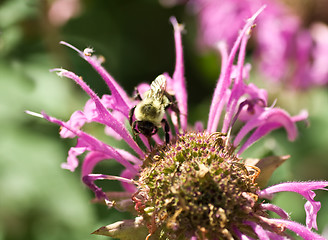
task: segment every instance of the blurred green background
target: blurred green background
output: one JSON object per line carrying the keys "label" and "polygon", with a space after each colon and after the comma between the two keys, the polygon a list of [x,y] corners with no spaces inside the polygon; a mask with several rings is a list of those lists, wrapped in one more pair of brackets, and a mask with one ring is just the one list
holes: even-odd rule
{"label": "blurred green background", "polygon": [[[72,112],[83,107],[87,97],[74,83],[49,72],[50,68],[61,67],[72,70],[82,77],[100,95],[107,92],[107,87],[94,70],[73,51],[59,44],[60,39],[66,41],[81,49],[90,46],[106,58],[105,67],[126,90],[130,95],[138,83],[151,81],[162,72],[173,72],[175,62],[173,32],[168,18],[175,15],[179,21],[185,24],[186,32],[183,36],[185,54],[186,76],[188,83],[190,123],[200,120],[206,122],[211,97],[219,72],[219,58],[212,53],[199,54],[195,42],[195,20],[187,14],[183,6],[165,8],[155,0],[80,0],[49,1],[43,0],[9,0],[0,2],[0,181],[0,240],[23,239],[106,239],[102,237],[90,235],[95,229],[127,217],[127,215],[100,205],[90,204],[93,194],[81,183],[79,171],[72,173],[59,167],[65,161],[69,147],[74,146],[76,140],[64,140],[59,138],[57,126],[25,114],[25,110],[39,112],[43,110],[60,119],[68,119]],[[328,88],[317,88],[304,92],[292,92],[283,89],[277,90],[269,97],[273,100],[278,98],[278,105],[287,109],[292,114],[296,114],[302,109],[307,108],[310,114],[310,127],[299,124],[299,138],[293,143],[287,142],[285,131],[277,131],[254,145],[244,156],[259,157],[272,154],[280,155],[291,154],[291,158],[275,172],[270,184],[286,181],[303,180],[321,180],[328,179],[328,110]],[[304,199],[296,194],[281,193],[273,201],[290,212],[293,219],[305,224]],[[317,199],[323,203],[318,218],[320,233],[328,224],[328,193],[324,191],[317,191]],[[99,165],[98,172],[109,172],[117,175],[123,168],[114,162]],[[99,126],[90,129],[96,135],[99,131]],[[260,85],[270,86],[253,76]],[[118,185],[110,185],[109,190],[119,189]],[[70,10],[66,15],[63,9]]]}

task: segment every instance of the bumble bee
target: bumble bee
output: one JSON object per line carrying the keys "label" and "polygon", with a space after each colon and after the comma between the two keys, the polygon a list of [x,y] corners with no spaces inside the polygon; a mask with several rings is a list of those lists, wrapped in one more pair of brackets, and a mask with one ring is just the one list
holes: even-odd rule
{"label": "bumble bee", "polygon": [[[166,90],[167,81],[165,75],[160,75],[150,84],[150,89],[143,94],[142,98],[137,90],[136,100],[137,99],[141,101],[130,110],[129,117],[129,122],[132,128],[133,134],[142,134],[147,137],[149,143],[152,135],[156,134],[159,128],[164,125],[165,138],[165,142],[168,143],[170,139],[169,133],[170,129],[169,125],[167,121],[164,117],[166,111],[169,107],[178,114],[179,112],[175,102],[173,100],[173,95],[170,95]],[[136,121],[133,121],[133,116],[135,116]]]}

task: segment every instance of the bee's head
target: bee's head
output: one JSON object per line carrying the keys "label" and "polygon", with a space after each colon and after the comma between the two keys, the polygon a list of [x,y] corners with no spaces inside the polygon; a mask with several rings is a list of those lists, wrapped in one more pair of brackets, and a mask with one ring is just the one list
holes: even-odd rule
{"label": "bee's head", "polygon": [[157,128],[152,122],[146,121],[139,121],[138,124],[138,130],[139,130],[141,134],[146,135],[144,136],[149,137],[153,135],[157,132]]}

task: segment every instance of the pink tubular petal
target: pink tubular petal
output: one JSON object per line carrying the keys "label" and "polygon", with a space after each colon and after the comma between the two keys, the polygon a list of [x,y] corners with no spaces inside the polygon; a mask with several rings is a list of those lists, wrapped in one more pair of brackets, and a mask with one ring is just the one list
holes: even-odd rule
{"label": "pink tubular petal", "polygon": [[92,99],[88,99],[84,107],[83,113],[86,118],[87,118],[88,122],[90,122],[97,118],[99,114],[97,112],[95,103]]}
{"label": "pink tubular petal", "polygon": [[[231,66],[233,63],[232,59],[231,61],[231,56],[233,53],[236,54],[236,47],[234,46],[233,50],[230,54],[228,59],[226,59],[226,57],[228,50],[226,45],[221,44],[220,46],[219,44],[219,50],[221,54],[222,58],[221,69],[221,73],[218,80],[211,103],[209,115],[207,127],[207,131],[211,133],[211,132],[215,132],[217,129],[223,106],[226,103],[222,101],[226,98],[226,92],[223,88],[230,91],[228,87],[230,83],[230,82],[225,83],[222,81],[228,81],[230,77],[231,76],[225,76],[227,75],[226,71],[231,71]],[[233,59],[234,57],[236,55],[233,55]],[[230,72],[227,73],[230,75]],[[239,39],[238,37],[237,42]]]}
{"label": "pink tubular petal", "polygon": [[[276,129],[282,126],[276,123],[267,123],[262,126],[258,127],[254,132],[245,142],[238,151],[238,155],[242,153],[254,143],[259,139],[261,138],[275,129]],[[235,146],[239,145],[237,143],[237,142],[234,142]]]}
{"label": "pink tubular petal", "polygon": [[270,240],[269,235],[268,237],[267,231],[266,231],[258,224],[254,222],[248,221],[243,222],[247,225],[251,226],[255,233],[256,233],[260,240]]}
{"label": "pink tubular petal", "polygon": [[[295,116],[291,117],[284,111],[280,109],[275,109],[279,111],[278,112],[277,114],[279,114],[279,112],[283,113],[284,117],[280,119],[280,121],[285,119],[287,123],[284,125],[278,122],[272,122],[268,120],[267,119],[265,123],[264,121],[262,126],[258,126],[257,128],[241,147],[238,152],[238,154],[240,154],[259,139],[261,138],[272,131],[281,127],[284,126],[288,134],[289,140],[293,141],[296,138],[297,134],[296,126],[294,131],[292,126],[292,128],[287,128],[288,125],[291,126],[291,124],[299,121],[303,121],[307,119],[308,115],[307,111],[301,111],[301,113]],[[235,146],[237,146],[238,142],[234,142]],[[248,123],[246,123],[245,127]],[[289,123],[287,122],[292,121]]]}
{"label": "pink tubular petal", "polygon": [[307,121],[308,118],[308,114],[307,110],[303,110],[297,115],[292,117],[292,119],[294,122],[303,121]]}
{"label": "pink tubular petal", "polygon": [[[115,129],[111,128],[113,127],[107,125],[105,129],[105,133],[109,136],[111,136],[115,138],[117,140],[121,140],[122,138],[120,134],[115,131]],[[111,113],[113,117],[114,118],[118,121],[122,123],[124,123],[126,119],[124,115],[119,111],[118,111],[114,110],[116,111],[111,111]]]}
{"label": "pink tubular petal", "polygon": [[98,180],[115,180],[131,184],[134,184],[134,181],[131,179],[129,179],[121,177],[108,175],[98,174],[89,174],[88,176],[89,180],[93,181]]}
{"label": "pink tubular petal", "polygon": [[240,232],[238,228],[234,226],[233,229],[234,232],[240,240],[254,240],[254,238],[252,238]]}
{"label": "pink tubular petal", "polygon": [[[265,230],[260,226],[255,223],[251,222],[248,223],[255,225],[252,227],[255,232],[255,228],[256,229],[256,233],[258,236],[257,240],[258,239],[260,240],[264,239],[264,240],[268,239],[273,240],[284,240],[288,239],[284,236],[279,235],[273,232],[272,232]],[[233,227],[233,229],[235,233],[239,238],[241,240],[254,240],[254,238],[248,236],[241,232],[235,227]]]}
{"label": "pink tubular petal", "polygon": [[317,225],[316,220],[317,214],[321,207],[321,203],[317,201],[314,201],[315,194],[313,190],[321,189],[325,189],[328,185],[328,181],[317,181],[313,182],[293,182],[278,184],[267,188],[259,192],[259,196],[263,198],[271,198],[274,193],[287,191],[291,192],[295,192],[303,196],[307,201],[305,205],[307,228],[313,228],[317,229]]}
{"label": "pink tubular petal", "polygon": [[228,51],[228,47],[225,41],[219,41],[216,45],[217,50],[220,52],[221,56],[221,69],[225,69],[226,67],[226,65],[228,61],[229,56]]}
{"label": "pink tubular petal", "polygon": [[122,112],[128,117],[129,110],[131,106],[129,106],[130,101],[128,96],[127,96],[125,92],[109,73],[104,69],[96,58],[85,54],[70,44],[63,41],[60,42],[60,43],[69,47],[79,53],[81,57],[85,59],[99,74],[104,80],[108,86],[112,94],[116,100],[118,105],[120,105]]}
{"label": "pink tubular petal", "polygon": [[178,105],[178,107],[180,111],[180,122],[182,130],[185,131],[187,130],[187,93],[185,79],[184,74],[184,70],[183,53],[181,37],[181,31],[183,30],[183,26],[179,24],[175,18],[171,16],[170,20],[174,28],[174,35],[176,51],[176,62],[175,69],[173,75],[173,82],[174,92],[177,94],[175,95]]}
{"label": "pink tubular petal", "polygon": [[323,189],[328,186],[328,181],[315,181],[311,182],[288,182],[275,185],[262,190],[258,193],[260,197],[265,198],[270,198],[271,195],[278,192],[282,192],[287,191],[294,192],[298,193],[302,195],[306,198],[307,194],[307,192],[312,190]]}
{"label": "pink tubular petal", "polygon": [[[84,125],[87,120],[83,112],[79,111],[75,111],[71,116],[69,121],[67,123],[71,128],[75,129],[79,129]],[[72,132],[65,128],[62,128],[60,132],[60,136],[63,138],[74,138],[75,136]]]}
{"label": "pink tubular petal", "polygon": [[79,140],[78,143],[76,147],[74,147],[70,148],[69,153],[68,151],[67,163],[62,163],[61,166],[62,168],[67,169],[73,172],[79,164],[79,160],[77,159],[77,155],[78,156],[85,152],[88,149],[85,147],[79,147]]}
{"label": "pink tubular petal", "polygon": [[84,159],[81,172],[82,172],[82,177],[92,173],[95,166],[98,162],[111,158],[111,156],[109,156],[101,152],[97,152],[91,151],[93,152],[89,152]]}
{"label": "pink tubular petal", "polygon": [[105,134],[114,138],[115,139],[119,141],[123,139],[122,138],[119,134],[116,134],[118,133],[111,128],[112,127],[105,126]]}
{"label": "pink tubular petal", "polygon": [[269,203],[262,203],[261,206],[264,210],[271,211],[275,213],[281,217],[281,218],[285,219],[289,219],[289,217],[288,213],[284,211],[284,210],[277,206]]}
{"label": "pink tubular petal", "polygon": [[251,131],[255,128],[258,128],[256,132],[251,137],[247,144],[249,146],[261,137],[276,128],[283,126],[286,130],[288,134],[288,137],[291,141],[295,139],[297,135],[297,130],[295,124],[293,120],[288,113],[281,109],[275,108],[270,108],[256,116],[252,119],[247,122],[239,132],[236,137],[234,141],[234,146],[238,146],[242,139]]}
{"label": "pink tubular petal", "polygon": [[76,133],[78,134],[77,135],[81,140],[82,138],[85,145],[88,149],[90,151],[94,151],[101,152],[105,155],[114,159],[132,172],[137,173],[137,171],[133,165],[127,160],[123,158],[119,152],[114,148],[106,144],[87,134],[81,131],[80,131]]}
{"label": "pink tubular petal", "polygon": [[250,96],[250,99],[260,99],[263,103],[264,106],[266,106],[269,104],[267,103],[268,95],[267,90],[258,88],[255,84],[251,83],[250,83],[246,86],[245,87],[245,93]]}
{"label": "pink tubular petal", "polygon": [[130,100],[126,94],[125,92],[105,69],[98,62],[94,60],[94,58],[87,56],[85,56],[85,58],[94,68],[101,76],[103,78],[110,89],[112,94],[116,100],[117,104],[119,105],[122,112],[124,114],[125,114],[127,118],[131,106],[128,106],[132,104],[130,104]]}
{"label": "pink tubular petal", "polygon": [[[306,226],[311,229],[312,228],[318,230],[316,218],[317,216],[317,214],[321,207],[321,203],[316,201],[307,201],[304,206],[307,218],[306,219]],[[311,199],[315,199],[314,198],[316,194],[313,192],[309,192],[309,195]]]}
{"label": "pink tubular petal", "polygon": [[237,75],[234,82],[234,85],[231,92],[230,97],[227,104],[225,118],[223,123],[222,132],[227,132],[231,126],[232,121],[231,121],[235,111],[239,98],[243,95],[244,91],[243,76],[244,61],[246,52],[246,47],[249,37],[250,32],[249,32],[244,35],[241,42],[238,58],[237,71]]}
{"label": "pink tubular petal", "polygon": [[[207,131],[211,133],[217,131],[217,130],[219,123],[222,111],[225,106],[225,105],[230,97],[231,91],[232,90],[228,89],[223,93],[223,95],[219,102],[215,105],[216,109],[216,111],[215,115],[211,116],[212,118],[213,116],[212,120],[207,124],[210,124],[210,127],[207,128]],[[210,119],[210,117],[208,118]]]}
{"label": "pink tubular petal", "polygon": [[232,71],[233,63],[237,52],[240,46],[241,42],[245,35],[249,33],[250,30],[253,25],[255,20],[259,14],[263,11],[264,7],[263,7],[255,13],[247,22],[243,28],[231,50],[228,60],[224,65],[222,70],[216,87],[213,96],[209,114],[208,124],[207,131],[212,132],[216,131],[215,127],[213,123],[214,119],[220,118],[215,116],[221,113],[216,110],[222,100],[225,92],[229,87],[231,79],[230,79]]}
{"label": "pink tubular petal", "polygon": [[268,237],[269,235],[270,240],[287,240],[289,239],[285,236],[282,236],[277,234],[273,232],[267,231]]}
{"label": "pink tubular petal", "polygon": [[88,174],[90,175],[83,176],[82,179],[85,184],[95,193],[97,199],[105,199],[106,204],[110,207],[114,206],[113,205],[113,202],[110,201],[107,196],[102,190],[102,189],[97,186],[94,182],[94,181],[99,180],[116,180],[122,182],[128,183],[130,184],[134,184],[133,180],[120,177],[116,176],[105,175],[99,174]]}
{"label": "pink tubular petal", "polygon": [[143,161],[133,155],[129,152],[122,149],[116,149],[123,158],[136,165],[136,167],[138,167],[142,165],[143,163]]}
{"label": "pink tubular petal", "polygon": [[[123,182],[121,182],[121,184],[126,191],[132,193],[138,192],[137,191],[137,190],[136,186],[129,183]],[[128,179],[134,179],[134,178],[136,175],[130,172],[130,171],[126,169],[120,174],[120,178],[121,177]]]}
{"label": "pink tubular petal", "polygon": [[130,146],[140,157],[141,157],[145,156],[143,152],[133,139],[132,137],[122,122],[119,121],[115,118],[112,115],[106,108],[102,103],[100,99],[90,88],[82,79],[72,72],[65,70],[59,69],[55,69],[52,71],[59,71],[59,76],[64,76],[73,80],[89,95],[94,102],[95,103],[97,112],[100,118],[99,117],[99,122],[103,123],[111,128],[125,140]]}
{"label": "pink tubular petal", "polygon": [[[88,175],[92,173],[95,166],[95,165],[101,161],[113,158],[113,156],[110,156],[101,152],[89,152],[84,159],[82,167],[82,177]],[[139,164],[137,165],[136,166],[136,171],[138,167],[142,162],[138,159],[129,153],[124,150],[120,149],[116,149],[116,151],[120,153],[124,159],[126,159],[130,161],[131,162]],[[132,173],[127,169],[122,172],[128,171],[129,175],[121,175],[123,177],[127,178],[127,176],[130,176],[130,180],[131,179],[136,175],[135,171],[134,173]],[[131,187],[128,188],[131,189]],[[134,186],[133,189],[135,189]]]}
{"label": "pink tubular petal", "polygon": [[106,155],[111,156],[117,161],[128,169],[132,172],[137,173],[137,171],[133,165],[128,161],[121,156],[118,151],[117,151],[112,147],[95,138],[80,130],[72,129],[64,122],[52,117],[51,117],[44,113],[42,113],[43,117],[50,122],[54,123],[66,128],[72,132],[78,137],[79,137],[79,146],[82,147],[86,147],[88,151],[92,151],[101,152]]}
{"label": "pink tubular petal", "polygon": [[308,228],[298,223],[292,221],[280,219],[270,219],[270,221],[272,221],[278,224],[280,224],[287,228],[288,229],[294,232],[305,240],[326,240],[325,238],[313,232]]}
{"label": "pink tubular petal", "polygon": [[111,207],[113,206],[113,202],[109,200],[108,196],[102,190],[102,189],[97,186],[94,182],[95,180],[99,180],[93,176],[86,175],[82,177],[83,184],[84,183],[86,185],[94,192],[97,199],[104,199],[106,203],[109,207]]}

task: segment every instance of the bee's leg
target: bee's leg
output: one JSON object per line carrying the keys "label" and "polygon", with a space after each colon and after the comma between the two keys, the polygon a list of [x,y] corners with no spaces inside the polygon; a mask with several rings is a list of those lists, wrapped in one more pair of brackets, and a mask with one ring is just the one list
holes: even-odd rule
{"label": "bee's leg", "polygon": [[147,136],[148,143],[150,151],[152,151],[151,138],[151,136]]}
{"label": "bee's leg", "polygon": [[175,95],[171,95],[166,92],[165,95],[168,98],[170,102],[165,108],[166,111],[169,108],[175,113],[177,118],[177,122],[178,126],[177,127],[176,132],[182,132],[181,125],[179,124],[181,120],[180,119],[180,111],[178,107],[177,102],[174,96]]}
{"label": "bee's leg", "polygon": [[142,99],[140,94],[136,86],[135,89],[135,93],[136,93],[134,97],[133,96],[134,100],[138,100],[141,101]]}
{"label": "bee's leg", "polygon": [[151,137],[157,133],[158,131],[158,127],[154,125],[152,131],[149,136],[147,136],[148,143],[150,148],[150,151],[152,151],[151,138]]}
{"label": "bee's leg", "polygon": [[180,112],[176,102],[172,102],[168,107],[169,108],[177,114],[178,117],[180,113]]}
{"label": "bee's leg", "polygon": [[162,119],[161,123],[164,124],[165,140],[166,144],[168,144],[170,140],[170,136],[169,134],[170,128],[168,123],[166,119]]}
{"label": "bee's leg", "polygon": [[[133,122],[133,117],[136,106],[135,106],[132,108],[131,109],[129,112],[129,121],[131,127],[133,125],[132,120]],[[133,130],[133,127],[132,128]]]}
{"label": "bee's leg", "polygon": [[151,134],[151,135],[155,135],[158,131],[158,128],[159,127],[155,126],[154,125],[152,133]]}
{"label": "bee's leg", "polygon": [[[180,110],[179,110],[177,102],[174,96],[175,95],[168,94],[170,93],[165,92],[165,96],[169,99],[170,102],[165,108],[166,111],[169,107],[173,112],[175,112],[176,115],[178,120],[177,121],[179,124],[180,122]],[[178,132],[181,132],[181,127],[178,123]]]}
{"label": "bee's leg", "polygon": [[132,122],[131,126],[132,124],[132,132],[134,136],[135,136],[140,133],[140,132],[137,127],[137,125],[138,121],[133,121],[135,122]]}
{"label": "bee's leg", "polygon": [[175,99],[174,95],[168,94],[170,93],[165,92],[164,95],[169,99],[170,103],[165,109],[166,111],[169,108],[171,108],[172,112],[173,111],[179,116],[180,111],[179,110],[178,106],[177,105],[177,101]]}

